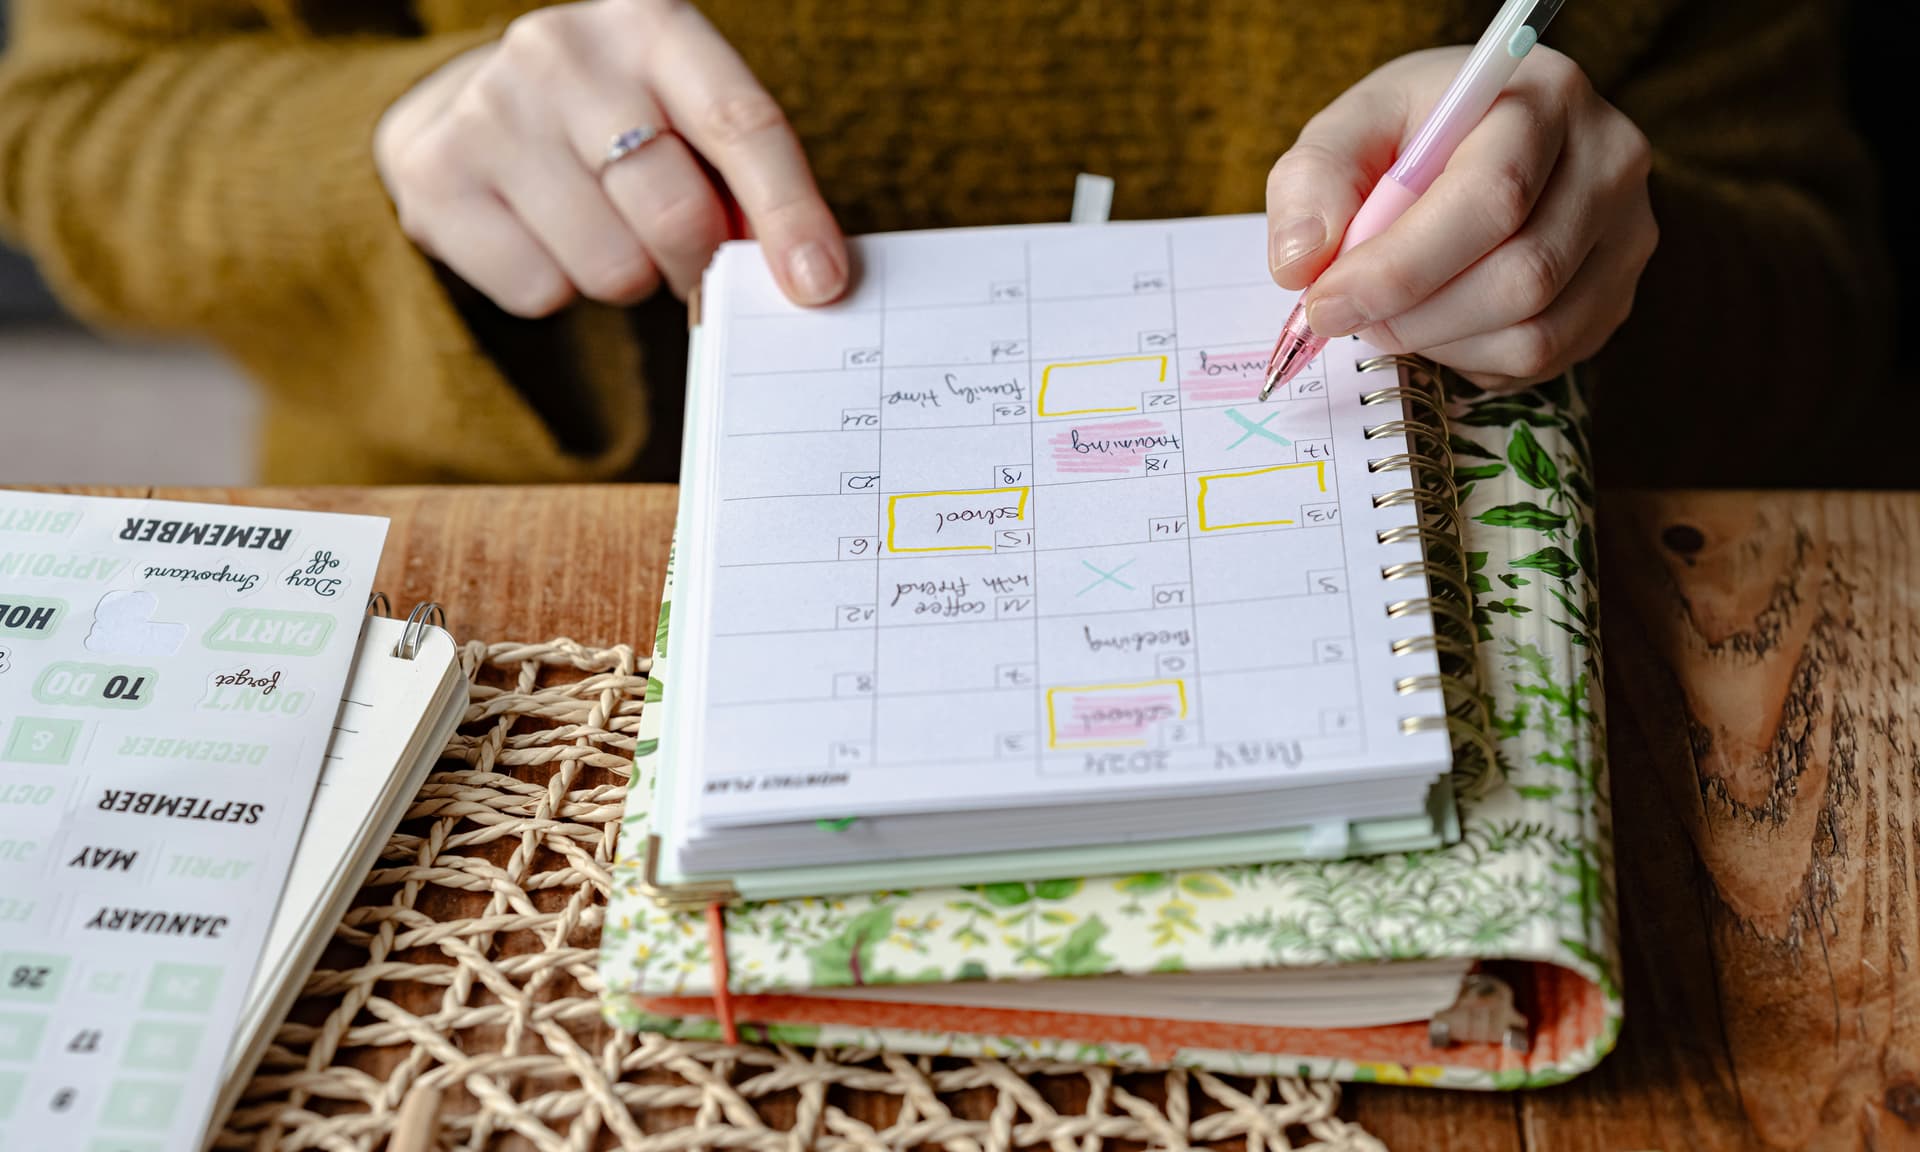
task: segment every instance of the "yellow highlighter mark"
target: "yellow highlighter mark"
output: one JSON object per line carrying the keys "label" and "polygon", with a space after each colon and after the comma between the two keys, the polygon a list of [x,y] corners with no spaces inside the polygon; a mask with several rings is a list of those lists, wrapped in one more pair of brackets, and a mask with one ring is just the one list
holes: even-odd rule
{"label": "yellow highlighter mark", "polygon": [[[937,536],[951,526],[976,525],[990,530],[1005,522],[1024,522],[1030,487],[1013,487],[895,494],[888,498],[886,548],[892,553],[928,553],[993,550],[992,543],[960,543],[925,545],[918,542],[924,537]],[[957,501],[957,506],[934,505],[932,512],[933,526],[930,532],[917,517],[912,527],[903,523],[902,506],[909,501]],[[1004,502],[988,503],[985,498],[1014,496],[1018,497],[1011,506]],[[911,543],[900,543],[903,530]]]}
{"label": "yellow highlighter mark", "polygon": [[[1157,354],[1055,363],[1044,367],[1036,401],[1037,414],[1041,416],[1061,416],[1134,412],[1141,409],[1138,401],[1122,406],[1090,406],[1049,409],[1049,389],[1056,373],[1060,374],[1063,388],[1086,384],[1089,390],[1111,387],[1116,375],[1122,382],[1121,387],[1137,390],[1149,383],[1165,383],[1169,358],[1164,354]],[[1114,365],[1155,364],[1157,369],[1153,381],[1128,379],[1126,369],[1115,373]],[[1086,399],[1077,400],[1069,399],[1066,404],[1087,403]]]}
{"label": "yellow highlighter mark", "polygon": [[[1132,683],[1051,687],[1046,692],[1048,747],[1053,750],[1101,747],[1128,747],[1145,745],[1152,725],[1164,720],[1187,718],[1188,710],[1187,688],[1183,679],[1167,678]],[[1063,737],[1063,720],[1070,729]],[[1068,712],[1061,713],[1063,699]]]}
{"label": "yellow highlighter mark", "polygon": [[1296,522],[1288,518],[1266,519],[1240,519],[1229,522],[1210,520],[1208,508],[1209,494],[1219,497],[1221,489],[1237,487],[1229,482],[1294,470],[1313,469],[1314,484],[1319,493],[1326,492],[1325,461],[1278,465],[1242,471],[1199,475],[1198,512],[1197,519],[1199,530],[1203,532],[1249,527],[1290,525]]}

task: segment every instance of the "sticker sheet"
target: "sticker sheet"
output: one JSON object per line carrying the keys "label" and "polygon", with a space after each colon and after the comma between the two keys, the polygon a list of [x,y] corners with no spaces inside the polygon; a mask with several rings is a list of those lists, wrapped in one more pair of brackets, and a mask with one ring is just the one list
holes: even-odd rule
{"label": "sticker sheet", "polygon": [[269,509],[0,492],[0,1148],[167,1152],[198,1147],[238,1017],[308,811],[386,531],[384,519]]}

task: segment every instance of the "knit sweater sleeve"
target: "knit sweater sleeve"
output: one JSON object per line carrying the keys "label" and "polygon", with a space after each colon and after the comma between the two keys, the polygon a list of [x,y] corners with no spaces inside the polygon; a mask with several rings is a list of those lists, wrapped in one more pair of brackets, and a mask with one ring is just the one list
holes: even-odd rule
{"label": "knit sweater sleeve", "polygon": [[[636,347],[621,315],[581,306],[542,328],[554,350],[537,379],[507,380],[470,317],[511,324],[503,315],[456,302],[457,286],[402,235],[373,164],[370,138],[380,114],[415,82],[489,34],[316,37],[283,25],[243,0],[14,0],[14,42],[0,68],[0,225],[34,256],[57,293],[81,317],[107,326],[212,338],[266,386],[279,416],[319,413],[353,438],[362,476],[342,475],[323,461],[275,460],[269,479],[571,479],[615,474],[630,463],[646,433]],[[569,411],[589,427],[554,430],[540,411]]]}
{"label": "knit sweater sleeve", "polygon": [[1651,188],[1662,239],[1637,292],[1634,312],[1598,362],[1596,405],[1608,480],[1646,484],[1832,482],[1834,460],[1820,463],[1836,436],[1856,422],[1886,386],[1891,338],[1891,290],[1879,234],[1874,171],[1846,113],[1838,6],[1773,0],[1700,4],[1675,3],[1650,52],[1607,95],[1645,131],[1655,151]]}

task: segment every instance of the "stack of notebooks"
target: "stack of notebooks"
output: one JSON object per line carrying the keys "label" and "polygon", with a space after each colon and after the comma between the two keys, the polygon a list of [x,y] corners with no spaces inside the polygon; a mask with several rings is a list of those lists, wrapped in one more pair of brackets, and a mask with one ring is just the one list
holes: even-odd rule
{"label": "stack of notebooks", "polygon": [[1293,301],[1267,279],[1261,218],[959,230],[861,238],[855,291],[833,308],[801,311],[784,301],[752,243],[725,246],[706,275],[693,337],[681,512],[603,954],[607,1015],[622,1027],[922,1053],[1030,1057],[1499,1088],[1555,1082],[1590,1066],[1612,1047],[1621,1017],[1601,736],[1591,515],[1583,409],[1567,380],[1510,397],[1444,387],[1428,366],[1344,339],[1267,402],[1258,398],[1273,332]]}

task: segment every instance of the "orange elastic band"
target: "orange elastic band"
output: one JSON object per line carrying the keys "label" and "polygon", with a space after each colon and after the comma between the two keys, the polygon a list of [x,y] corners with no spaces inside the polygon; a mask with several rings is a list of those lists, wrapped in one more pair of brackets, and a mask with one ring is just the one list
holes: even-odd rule
{"label": "orange elastic band", "polygon": [[720,1025],[724,1042],[738,1045],[739,1039],[730,987],[730,978],[726,943],[724,906],[717,902],[709,905],[707,912],[709,935],[709,945],[712,961],[713,1000],[716,1017]]}

